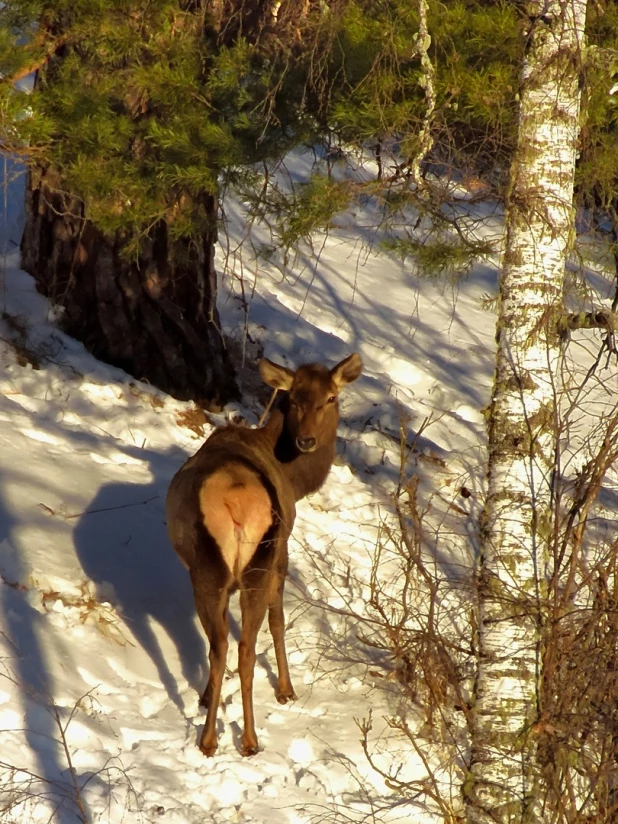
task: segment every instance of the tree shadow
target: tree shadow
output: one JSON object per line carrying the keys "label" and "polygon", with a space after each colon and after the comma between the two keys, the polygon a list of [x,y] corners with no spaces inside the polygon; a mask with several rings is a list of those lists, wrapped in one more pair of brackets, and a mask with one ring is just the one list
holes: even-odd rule
{"label": "tree shadow", "polygon": [[[19,541],[13,536],[17,525],[0,497],[0,609],[2,613],[2,623],[14,654],[4,661],[3,675],[18,687],[24,714],[23,735],[35,758],[35,766],[31,788],[32,798],[43,798],[54,807],[53,819],[56,824],[74,824],[78,818],[75,796],[61,739],[61,732],[54,716],[53,682],[49,669],[44,642],[46,626],[46,618],[29,603],[27,588],[23,582],[28,580],[30,572],[19,549]],[[85,799],[81,798],[82,807],[88,813]]]}
{"label": "tree shadow", "polygon": [[119,612],[132,636],[150,657],[169,696],[180,712],[184,714],[184,706],[177,682],[166,660],[152,623],[158,624],[175,644],[181,664],[182,673],[188,684],[201,694],[205,684],[206,651],[203,637],[196,624],[196,614],[189,576],[169,543],[165,522],[165,497],[169,479],[177,467],[169,458],[154,452],[123,447],[123,451],[149,461],[154,480],[149,484],[110,483],[103,486],[81,516],[74,532],[76,553],[86,576],[95,583],[99,600],[112,602]]}

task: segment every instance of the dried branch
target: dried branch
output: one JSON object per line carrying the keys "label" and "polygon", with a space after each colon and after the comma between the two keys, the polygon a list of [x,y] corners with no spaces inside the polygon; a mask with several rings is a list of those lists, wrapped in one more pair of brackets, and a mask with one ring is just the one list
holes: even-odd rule
{"label": "dried branch", "polygon": [[557,326],[558,332],[563,334],[576,329],[585,329],[602,328],[614,332],[618,321],[618,314],[612,311],[598,311],[571,313],[565,315],[558,320]]}
{"label": "dried branch", "polygon": [[36,51],[40,48],[43,48],[43,52],[9,76],[0,77],[0,82],[14,84],[45,66],[58,50],[68,42],[70,38],[70,33],[66,32],[48,41],[49,33],[43,30],[37,36],[30,45],[29,50]]}

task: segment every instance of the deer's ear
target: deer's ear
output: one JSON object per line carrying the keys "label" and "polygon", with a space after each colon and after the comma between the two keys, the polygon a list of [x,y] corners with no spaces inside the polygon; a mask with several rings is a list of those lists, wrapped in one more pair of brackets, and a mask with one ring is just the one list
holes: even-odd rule
{"label": "deer's ear", "polygon": [[330,375],[332,380],[339,389],[357,379],[361,373],[363,364],[361,358],[357,353],[353,353],[330,370]]}
{"label": "deer's ear", "polygon": [[266,384],[277,390],[290,391],[295,377],[295,372],[283,366],[277,364],[266,358],[262,358],[259,364],[259,371],[262,378]]}

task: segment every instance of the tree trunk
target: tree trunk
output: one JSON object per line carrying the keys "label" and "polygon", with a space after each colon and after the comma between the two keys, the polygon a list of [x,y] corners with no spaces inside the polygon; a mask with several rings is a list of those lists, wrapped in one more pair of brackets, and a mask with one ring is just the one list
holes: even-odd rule
{"label": "tree trunk", "polygon": [[217,233],[217,198],[204,194],[194,206],[206,215],[210,229],[198,239],[171,238],[165,221],[156,224],[141,243],[138,256],[127,252],[127,237],[119,233],[108,237],[86,220],[82,203],[62,190],[52,171],[36,168],[30,172],[26,196],[26,224],[22,242],[22,265],[35,279],[38,289],[63,310],[62,328],[85,344],[92,354],[181,399],[192,399],[211,406],[219,406],[237,395],[233,369],[228,358],[216,308],[217,283],[214,256]]}
{"label": "tree trunk", "polygon": [[548,542],[552,521],[552,473],[556,451],[555,403],[559,392],[561,345],[555,326],[561,312],[566,259],[573,230],[573,191],[580,104],[579,82],[587,0],[550,0],[529,6],[531,28],[521,82],[518,144],[507,205],[506,244],[500,287],[497,366],[489,419],[488,496],[482,522],[479,591],[478,667],[475,688],[470,772],[464,790],[468,824],[540,821],[536,762],[535,725],[541,713],[542,644],[548,572]]}

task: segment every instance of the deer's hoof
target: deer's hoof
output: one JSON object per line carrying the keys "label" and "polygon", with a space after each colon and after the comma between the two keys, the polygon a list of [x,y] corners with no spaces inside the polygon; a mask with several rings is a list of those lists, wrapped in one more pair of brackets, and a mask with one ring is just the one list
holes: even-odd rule
{"label": "deer's hoof", "polygon": [[202,741],[199,745],[199,748],[203,754],[207,757],[212,757],[215,753],[217,749],[217,743],[209,744],[211,743],[205,744]]}
{"label": "deer's hoof", "polygon": [[277,701],[281,704],[285,704],[289,702],[298,699],[293,689],[288,690],[290,691],[281,691],[277,692],[276,697]]}
{"label": "deer's hoof", "polygon": [[255,755],[259,752],[259,747],[257,742],[249,744],[245,743],[242,744],[241,751],[242,756],[247,757]]}

